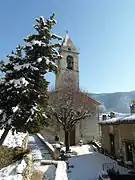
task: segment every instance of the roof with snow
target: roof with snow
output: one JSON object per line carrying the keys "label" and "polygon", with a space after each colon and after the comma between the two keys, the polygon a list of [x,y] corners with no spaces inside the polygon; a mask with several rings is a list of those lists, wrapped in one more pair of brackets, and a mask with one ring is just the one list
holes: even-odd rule
{"label": "roof with snow", "polygon": [[100,119],[99,124],[128,124],[132,123],[130,124],[135,123],[135,114],[131,114],[133,115],[123,115],[123,117],[118,117],[112,118],[105,120],[101,120]]}

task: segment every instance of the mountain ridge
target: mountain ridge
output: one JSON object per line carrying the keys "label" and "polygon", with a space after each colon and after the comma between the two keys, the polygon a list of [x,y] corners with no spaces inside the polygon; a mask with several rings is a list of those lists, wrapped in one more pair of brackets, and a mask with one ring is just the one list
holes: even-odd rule
{"label": "mountain ridge", "polygon": [[100,108],[101,111],[104,112],[115,111],[121,113],[129,113],[130,111],[130,105],[133,99],[135,99],[135,91],[130,91],[128,92],[122,92],[106,93],[89,93],[90,96],[101,103]]}

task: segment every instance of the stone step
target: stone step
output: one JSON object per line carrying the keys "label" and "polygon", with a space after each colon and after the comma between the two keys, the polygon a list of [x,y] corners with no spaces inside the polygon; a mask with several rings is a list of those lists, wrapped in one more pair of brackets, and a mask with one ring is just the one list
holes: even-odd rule
{"label": "stone step", "polygon": [[52,160],[51,154],[50,153],[44,143],[35,135],[29,135],[29,139],[28,146],[30,148],[32,156],[33,156],[33,160],[35,161],[46,160]]}

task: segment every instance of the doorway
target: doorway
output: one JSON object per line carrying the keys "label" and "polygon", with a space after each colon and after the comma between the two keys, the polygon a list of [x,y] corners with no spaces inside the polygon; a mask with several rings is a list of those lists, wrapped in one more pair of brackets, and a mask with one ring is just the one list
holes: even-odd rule
{"label": "doorway", "polygon": [[125,147],[126,157],[126,161],[132,161],[133,163],[133,157],[132,148],[133,146],[131,142],[125,142]]}
{"label": "doorway", "polygon": [[110,151],[112,155],[115,155],[115,138],[113,134],[111,134],[109,135],[110,139]]}

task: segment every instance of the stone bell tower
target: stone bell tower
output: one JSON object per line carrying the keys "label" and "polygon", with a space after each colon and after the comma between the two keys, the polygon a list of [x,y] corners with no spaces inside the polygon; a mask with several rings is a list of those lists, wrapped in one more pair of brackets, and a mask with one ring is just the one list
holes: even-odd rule
{"label": "stone bell tower", "polygon": [[59,68],[59,70],[56,76],[55,89],[59,89],[69,87],[76,89],[80,88],[79,87],[79,75],[78,60],[78,56],[79,54],[76,48],[72,42],[68,34],[68,32],[66,32],[66,35],[61,45],[60,50],[60,54],[61,54],[63,58],[57,62],[57,64]]}

